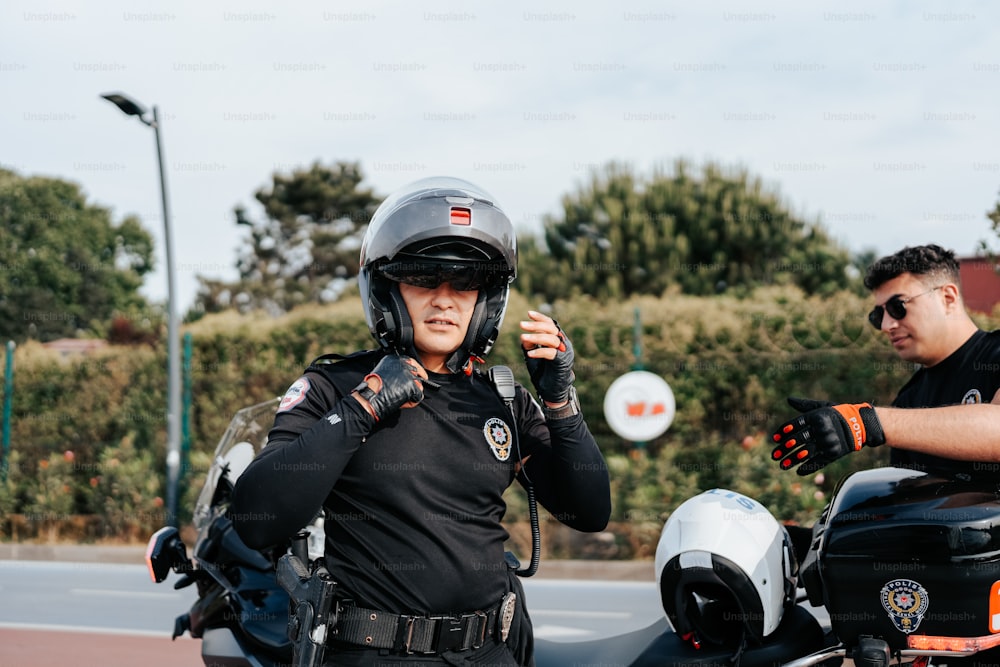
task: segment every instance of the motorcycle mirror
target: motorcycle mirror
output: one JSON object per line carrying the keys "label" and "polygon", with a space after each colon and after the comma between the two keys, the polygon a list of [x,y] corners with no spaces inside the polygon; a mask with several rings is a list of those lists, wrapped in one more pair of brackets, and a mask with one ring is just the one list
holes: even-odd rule
{"label": "motorcycle mirror", "polygon": [[155,532],[147,544],[145,559],[150,576],[154,583],[160,583],[165,580],[171,568],[178,572],[183,565],[189,569],[191,562],[187,556],[186,547],[180,538],[178,530],[170,525]]}

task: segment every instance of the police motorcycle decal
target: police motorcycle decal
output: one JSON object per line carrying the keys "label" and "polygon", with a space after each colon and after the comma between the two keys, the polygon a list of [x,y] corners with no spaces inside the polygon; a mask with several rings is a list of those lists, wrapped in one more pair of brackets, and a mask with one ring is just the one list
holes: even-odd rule
{"label": "police motorcycle decal", "polygon": [[916,630],[926,613],[930,602],[928,591],[919,583],[913,580],[905,579],[896,579],[886,583],[881,590],[881,602],[896,628],[903,633],[910,634]]}
{"label": "police motorcycle decal", "polygon": [[487,420],[483,428],[483,433],[493,455],[501,462],[507,461],[510,457],[512,440],[512,433],[510,427],[500,418],[493,417]]}

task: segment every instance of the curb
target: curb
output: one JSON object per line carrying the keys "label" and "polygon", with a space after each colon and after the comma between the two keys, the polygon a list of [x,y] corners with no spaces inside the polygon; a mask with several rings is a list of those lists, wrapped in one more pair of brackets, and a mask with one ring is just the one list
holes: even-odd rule
{"label": "curb", "polygon": [[0,560],[45,561],[128,564],[145,564],[145,545],[81,545],[59,544],[7,543],[0,543]]}

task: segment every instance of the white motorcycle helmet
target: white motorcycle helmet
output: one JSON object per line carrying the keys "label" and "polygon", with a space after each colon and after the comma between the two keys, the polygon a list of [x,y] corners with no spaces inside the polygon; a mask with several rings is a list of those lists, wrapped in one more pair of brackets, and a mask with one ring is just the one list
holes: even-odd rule
{"label": "white motorcycle helmet", "polygon": [[759,644],[776,630],[786,609],[795,602],[797,564],[787,531],[762,504],[738,493],[722,489],[713,489],[685,501],[670,516],[665,524],[656,550],[655,567],[664,611],[678,635],[698,645],[705,642],[741,650],[748,640]]}

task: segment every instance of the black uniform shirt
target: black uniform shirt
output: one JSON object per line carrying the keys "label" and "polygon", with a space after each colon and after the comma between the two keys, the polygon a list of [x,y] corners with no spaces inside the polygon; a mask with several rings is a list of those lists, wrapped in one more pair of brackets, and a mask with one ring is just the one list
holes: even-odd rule
{"label": "black uniform shirt", "polygon": [[506,508],[502,495],[515,478],[516,445],[530,459],[525,469],[536,487],[539,502],[564,523],[585,530],[603,530],[611,510],[607,467],[581,416],[545,423],[540,408],[519,385],[515,405],[518,425],[484,374],[428,374],[441,388],[424,387],[424,400],[415,408],[403,409],[378,423],[348,394],[379,361],[382,353],[363,353],[338,362],[313,364],[283,400],[265,448],[238,480],[230,510],[236,530],[249,545],[259,548],[285,539],[308,522],[321,503],[326,509],[327,564],[333,576],[358,604],[400,613],[429,614],[463,612],[496,606],[506,589],[503,547],[508,534],[500,523]]}
{"label": "black uniform shirt", "polygon": [[[990,402],[1000,387],[1000,330],[989,332],[979,330],[949,357],[931,367],[919,369],[899,392],[892,405],[904,408],[919,408]],[[928,454],[893,448],[890,459],[893,465],[966,478],[988,476],[1000,478],[1000,464],[993,462],[956,461]],[[964,435],[958,431],[953,437],[960,440]]]}

